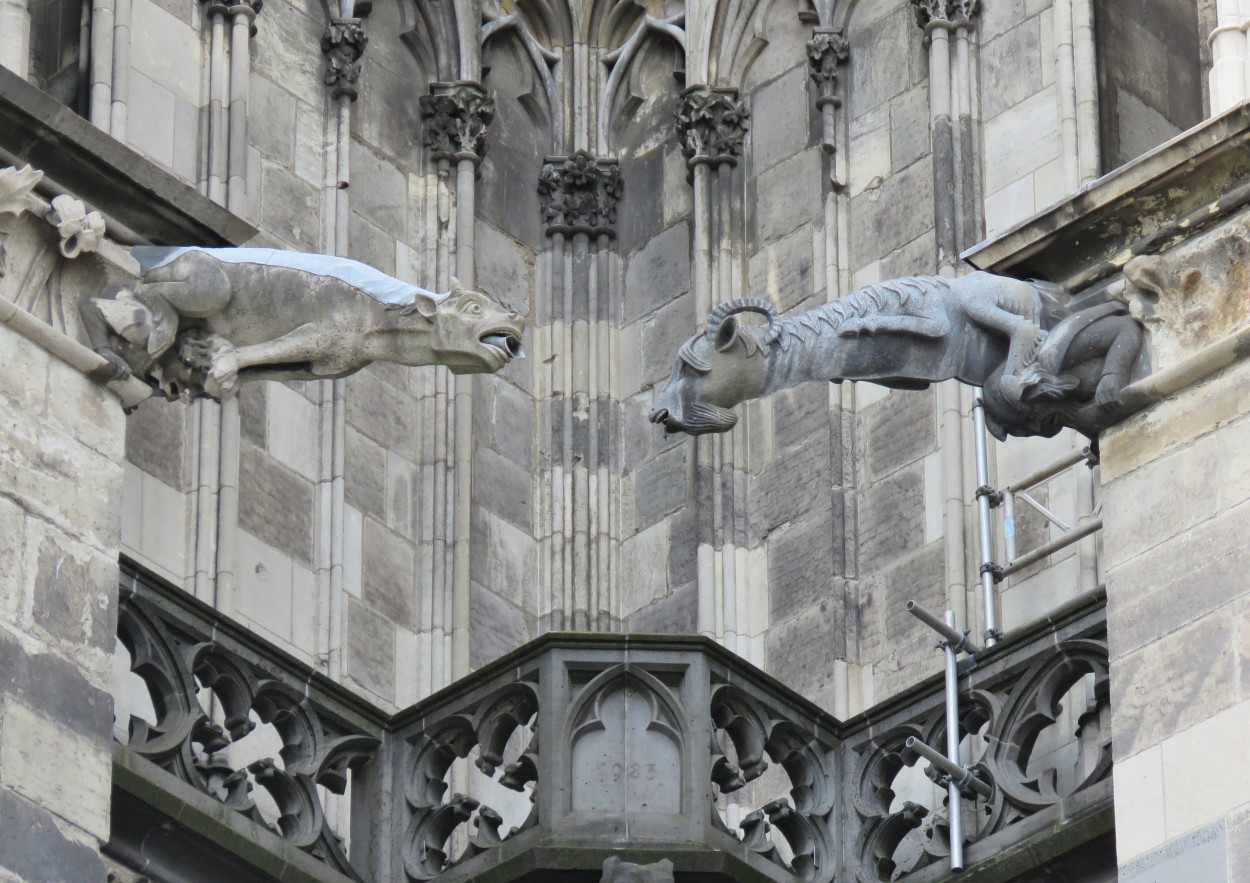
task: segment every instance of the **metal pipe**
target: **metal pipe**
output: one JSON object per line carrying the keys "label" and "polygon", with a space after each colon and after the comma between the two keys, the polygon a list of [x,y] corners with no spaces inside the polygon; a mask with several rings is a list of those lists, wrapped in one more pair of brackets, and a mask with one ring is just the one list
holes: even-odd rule
{"label": "metal pipe", "polygon": [[[473,375],[461,375],[454,379],[454,445],[455,461],[454,488],[454,522],[452,576],[450,663],[451,681],[467,676],[470,670],[469,628],[470,624],[470,580],[472,517],[472,463]],[[472,289],[476,284],[475,243],[475,179],[477,164],[473,159],[461,158],[457,162],[455,257],[457,276],[462,285]]]}
{"label": "metal pipe", "polygon": [[1048,521],[1058,526],[1061,531],[1068,531],[1072,529],[1070,525],[1058,517],[1049,509],[1036,500],[1028,493],[1021,491],[1016,495]]}
{"label": "metal pipe", "polygon": [[976,776],[974,772],[957,763],[953,763],[946,757],[915,737],[908,737],[904,747],[921,756],[939,770],[957,780],[953,783],[957,788],[971,790],[987,800],[993,793],[993,787]]}
{"label": "metal pipe", "polygon": [[929,611],[917,602],[913,600],[908,600],[905,605],[906,610],[941,635],[945,640],[945,644],[957,653],[963,652],[974,656],[981,652],[981,648],[971,641],[966,633],[958,630],[953,623],[949,624]]}
{"label": "metal pipe", "polygon": [[1044,544],[1015,560],[1010,561],[999,573],[998,579],[1005,578],[1070,545],[1099,530],[1103,527],[1103,520],[1100,516],[1077,526],[1074,530]]}
{"label": "metal pipe", "polygon": [[1004,492],[1025,490],[1059,474],[1076,464],[1086,460],[1088,455],[1083,451],[1073,451],[1054,463],[1039,469],[1008,485]]}
{"label": "metal pipe", "polygon": [[995,564],[993,560],[993,549],[990,511],[991,505],[991,491],[989,485],[988,449],[986,438],[986,428],[982,390],[978,387],[973,390],[974,400],[973,413],[975,454],[977,478],[977,501],[981,559],[981,574],[985,627],[984,636],[987,646],[992,646],[1002,637],[998,625],[995,592]]}
{"label": "metal pipe", "polygon": [[[944,648],[945,701],[946,709],[946,750],[951,766],[960,768],[960,751],[957,654],[948,641]],[[963,838],[961,788],[952,775],[947,783],[948,797],[948,816],[951,871],[958,872],[963,871]],[[946,610],[944,623],[948,629],[954,630],[955,618],[953,611]]]}

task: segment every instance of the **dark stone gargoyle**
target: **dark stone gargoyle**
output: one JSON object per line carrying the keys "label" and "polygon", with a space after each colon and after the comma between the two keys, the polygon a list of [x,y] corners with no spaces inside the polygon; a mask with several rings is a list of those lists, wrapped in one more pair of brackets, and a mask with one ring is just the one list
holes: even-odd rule
{"label": "dark stone gargoyle", "polygon": [[331,256],[257,248],[134,248],[142,272],[135,286],[114,291],[111,297],[84,298],[79,308],[91,346],[108,360],[118,378],[133,373],[171,398],[224,400],[234,395],[240,382],[253,379],[304,380],[344,377],[377,360],[412,366],[445,365],[454,373],[495,372],[521,353],[522,317],[482,292],[464,289],[453,279],[450,293],[439,295],[398,280],[357,261]]}
{"label": "dark stone gargoyle", "polygon": [[[809,381],[870,381],[896,389],[922,389],[934,382],[952,379],[983,388],[988,429],[1001,440],[1009,436],[1052,436],[1067,426],[1096,441],[1098,432],[1126,415],[1119,396],[1125,386],[1149,372],[1143,327],[1119,300],[1073,311],[1063,288],[1044,282],[1026,282],[979,271],[956,279],[931,276],[907,277],[864,287],[822,307],[783,319],[767,301],[752,299],[734,301],[714,307],[704,330],[682,344],[671,379],[656,394],[650,420],[672,432],[696,434],[727,431],[737,423],[734,405]],[[768,326],[746,326],[736,315],[749,312],[767,316]]]}

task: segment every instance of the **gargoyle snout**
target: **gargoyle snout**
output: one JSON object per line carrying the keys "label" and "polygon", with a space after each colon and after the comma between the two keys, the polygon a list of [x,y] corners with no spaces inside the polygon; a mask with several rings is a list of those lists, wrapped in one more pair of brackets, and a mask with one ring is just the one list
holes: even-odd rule
{"label": "gargoyle snout", "polygon": [[669,412],[667,408],[661,407],[656,407],[651,409],[649,416],[649,420],[654,424],[661,424],[666,422],[669,416]]}

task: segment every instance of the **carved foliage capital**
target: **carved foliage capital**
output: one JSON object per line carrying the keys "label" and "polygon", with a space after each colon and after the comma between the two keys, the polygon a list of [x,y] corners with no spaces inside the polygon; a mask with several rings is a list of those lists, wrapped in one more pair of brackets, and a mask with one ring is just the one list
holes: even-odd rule
{"label": "carved foliage capital", "polygon": [[617,207],[623,188],[618,162],[613,159],[599,159],[583,149],[568,157],[548,157],[540,172],[538,187],[544,219],[549,234],[583,232],[593,234],[614,235]]}
{"label": "carved foliage capital", "polygon": [[910,0],[919,28],[928,30],[931,25],[970,26],[979,12],[980,0]]}
{"label": "carved foliage capital", "polygon": [[746,132],[749,127],[749,111],[744,101],[739,98],[736,89],[716,88],[705,86],[693,86],[683,93],[676,111],[677,129],[688,164],[732,162],[741,154]]}
{"label": "carved foliage capital", "polygon": [[326,67],[323,79],[326,85],[332,88],[332,96],[347,95],[354,101],[357,96],[356,84],[361,72],[361,59],[368,40],[360,19],[334,19],[327,26],[321,38],[321,48],[326,57]]}
{"label": "carved foliage capital", "polygon": [[420,107],[424,128],[423,142],[436,159],[470,159],[476,162],[485,154],[487,129],[494,116],[495,106],[494,100],[482,85],[469,81],[459,81],[452,83],[431,83],[431,94],[420,98]]}
{"label": "carved foliage capital", "polygon": [[831,95],[835,88],[838,76],[838,68],[849,59],[849,41],[839,30],[817,28],[814,32],[814,36],[806,45],[811,78],[817,85],[822,96]]}

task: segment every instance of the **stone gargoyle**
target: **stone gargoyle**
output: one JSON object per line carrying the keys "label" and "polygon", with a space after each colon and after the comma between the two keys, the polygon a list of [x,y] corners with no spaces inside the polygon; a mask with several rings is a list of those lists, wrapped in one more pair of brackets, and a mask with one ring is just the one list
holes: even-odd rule
{"label": "stone gargoyle", "polygon": [[[1149,368],[1143,328],[1124,304],[1115,300],[1073,311],[1063,288],[1046,282],[1026,282],[979,271],[956,279],[931,276],[907,277],[864,287],[822,307],[783,319],[767,301],[750,298],[715,306],[704,329],[681,346],[671,379],[656,395],[649,419],[670,431],[697,434],[728,431],[737,422],[734,405],[809,381],[870,381],[896,389],[922,389],[934,382],[952,379],[983,388],[988,429],[1001,441],[1008,436],[1052,436],[1065,427],[1075,428],[1096,442],[1098,432],[1125,415],[1119,396],[1125,385],[1144,376]],[[736,315],[749,312],[767,316],[767,327],[740,324]]]}
{"label": "stone gargoyle", "polygon": [[110,362],[118,378],[133,373],[171,398],[228,400],[245,380],[305,380],[344,377],[377,360],[412,366],[445,365],[456,374],[494,372],[521,354],[522,317],[482,292],[464,289],[453,279],[450,293],[439,295],[398,280],[359,262],[332,256],[259,248],[173,248],[141,246],[132,250],[141,267],[138,284],[113,291],[110,297],[83,299],[79,309],[92,347]]}

